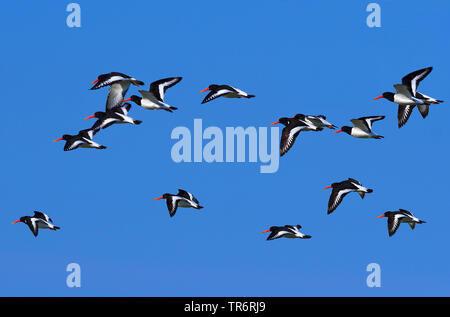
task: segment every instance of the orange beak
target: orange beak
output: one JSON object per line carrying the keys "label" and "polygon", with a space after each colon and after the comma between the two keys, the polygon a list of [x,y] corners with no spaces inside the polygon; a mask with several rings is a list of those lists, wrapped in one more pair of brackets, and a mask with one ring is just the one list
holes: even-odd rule
{"label": "orange beak", "polygon": [[14,224],[20,222],[20,218],[19,220],[12,222],[12,224]]}
{"label": "orange beak", "polygon": [[332,188],[331,184],[330,186],[325,187],[322,189],[327,189]]}
{"label": "orange beak", "polygon": [[270,231],[270,229],[269,229],[267,230],[266,230],[260,233],[266,233]]}
{"label": "orange beak", "polygon": [[382,94],[381,96],[379,96],[373,99],[374,100],[376,100],[384,97],[383,96]]}
{"label": "orange beak", "polygon": [[83,119],[86,120],[96,117],[95,116],[95,115],[90,116]]}
{"label": "orange beak", "polygon": [[94,83],[98,82],[98,79],[97,79],[91,83],[91,85],[96,84]]}
{"label": "orange beak", "polygon": [[384,213],[383,215],[381,215],[375,218],[380,218],[385,217]]}
{"label": "orange beak", "polygon": [[342,128],[341,130],[335,131],[334,134],[342,132]]}
{"label": "orange beak", "polygon": [[154,199],[154,200],[158,200],[163,199],[163,196],[159,197]]}
{"label": "orange beak", "polygon": [[129,98],[122,101],[123,102],[131,101],[131,98]]}
{"label": "orange beak", "polygon": [[270,126],[273,125],[280,123],[280,121],[278,121],[271,123]]}
{"label": "orange beak", "polygon": [[62,140],[63,140],[63,138],[60,138],[55,140],[52,142],[56,142]]}
{"label": "orange beak", "polygon": [[210,88],[206,88],[206,89],[200,91],[200,93],[202,93],[206,91],[210,90]]}

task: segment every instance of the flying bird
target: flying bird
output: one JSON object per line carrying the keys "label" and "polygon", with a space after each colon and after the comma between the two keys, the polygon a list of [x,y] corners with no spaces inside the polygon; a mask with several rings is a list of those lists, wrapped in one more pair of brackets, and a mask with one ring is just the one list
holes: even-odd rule
{"label": "flying bird", "polygon": [[320,131],[325,127],[330,129],[334,129],[337,127],[326,120],[326,118],[324,115],[320,115],[316,116],[312,115],[297,114],[291,118],[295,118],[304,121],[317,128],[318,129],[314,131]]}
{"label": "flying bird", "polygon": [[96,84],[89,89],[94,90],[107,86],[110,86],[110,91],[109,89],[106,105],[106,111],[110,110],[113,108],[121,105],[130,85],[130,83],[136,86],[144,85],[144,83],[130,76],[117,72],[111,72],[111,73],[99,75],[97,79],[91,83],[91,85]]}
{"label": "flying bird", "polygon": [[371,189],[369,189],[363,186],[355,179],[349,178],[349,179],[338,183],[334,183],[331,185],[324,188],[325,189],[333,188],[329,199],[328,206],[328,214],[332,213],[339,205],[342,201],[342,200],[348,193],[353,192],[357,192],[361,197],[363,199],[366,193],[371,193],[374,191]]}
{"label": "flying bird", "polygon": [[200,206],[198,200],[190,193],[184,190],[179,189],[177,195],[166,193],[160,197],[153,199],[155,200],[166,199],[166,202],[168,209],[170,217],[174,216],[178,207],[188,208],[201,209],[204,207]]}
{"label": "flying bird", "polygon": [[363,117],[356,119],[351,119],[352,124],[353,122],[354,127],[344,126],[339,130],[333,133],[336,133],[344,132],[354,137],[359,138],[367,138],[380,139],[385,137],[372,133],[372,126],[373,122],[384,119],[386,116],[366,116],[368,117]]}
{"label": "flying bird", "polygon": [[408,120],[414,107],[417,106],[423,118],[426,118],[428,114],[430,104],[438,104],[444,102],[443,100],[439,100],[420,93],[417,90],[420,82],[432,71],[432,66],[412,72],[402,78],[402,84],[394,84],[397,93],[385,92],[380,96],[373,99],[375,100],[383,98],[398,104],[398,128],[402,127]]}
{"label": "flying bird", "polygon": [[317,131],[320,129],[305,121],[298,119],[283,117],[277,121],[270,124],[271,125],[280,123],[285,126],[282,131],[281,139],[280,144],[280,156],[285,155],[290,149],[293,145],[297,137],[301,131]]}
{"label": "flying bird", "polygon": [[22,217],[18,220],[13,222],[13,224],[20,222],[27,224],[30,229],[35,237],[39,236],[38,235],[38,229],[48,229],[56,231],[56,230],[61,228],[52,224],[53,220],[47,215],[43,213],[38,211],[34,211],[34,215],[32,216],[24,216]]}
{"label": "flying bird", "polygon": [[65,134],[60,138],[53,141],[55,142],[65,140],[66,142],[64,147],[64,151],[69,151],[74,150],[80,147],[85,148],[106,149],[106,146],[98,144],[92,140],[94,135],[98,132],[99,128],[93,128],[87,129],[82,130],[76,135],[69,135]]}
{"label": "flying bird", "polygon": [[398,228],[401,222],[402,223],[408,223],[410,226],[412,230],[413,228],[414,230],[416,222],[418,224],[426,223],[425,221],[421,220],[416,217],[410,212],[406,210],[402,209],[399,209],[399,211],[388,211],[381,215],[375,218],[379,218],[386,217],[388,218],[387,225],[388,223],[388,230],[389,236],[390,236],[394,235]]}
{"label": "flying bird", "polygon": [[95,130],[104,129],[114,124],[120,124],[127,123],[131,124],[138,125],[143,121],[134,119],[128,116],[128,113],[131,108],[131,103],[125,103],[121,106],[116,107],[105,112],[97,112],[93,115],[87,117],[83,120],[87,120],[93,118],[97,118],[97,120],[91,128]]}
{"label": "flying bird", "polygon": [[304,234],[299,231],[302,227],[299,225],[294,226],[292,225],[286,225],[284,226],[273,226],[269,228],[269,229],[262,232],[262,233],[266,233],[270,231],[270,233],[268,237],[267,236],[267,240],[272,240],[284,237],[285,238],[291,238],[308,239],[312,237],[309,235]]}
{"label": "flying bird", "polygon": [[227,85],[221,85],[212,84],[207,88],[199,92],[202,93],[206,91],[210,91],[207,96],[206,96],[202,102],[202,104],[203,104],[219,97],[232,98],[251,98],[255,97],[255,95],[251,95],[237,88]]}
{"label": "flying bird", "polygon": [[156,81],[151,83],[149,91],[143,90],[139,90],[142,96],[141,97],[134,95],[127,99],[123,100],[123,102],[132,101],[146,109],[153,110],[164,110],[170,112],[174,112],[171,110],[177,110],[177,108],[164,103],[164,98],[166,90],[181,81],[182,77],[171,77]]}

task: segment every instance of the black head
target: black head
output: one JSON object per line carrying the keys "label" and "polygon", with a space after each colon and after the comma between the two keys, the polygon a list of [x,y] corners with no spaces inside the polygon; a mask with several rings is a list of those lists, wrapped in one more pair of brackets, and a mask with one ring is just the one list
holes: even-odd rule
{"label": "black head", "polygon": [[73,136],[74,135],[69,135],[65,134],[60,138],[53,141],[55,142],[63,140],[67,141],[68,140],[72,138]]}
{"label": "black head", "polygon": [[393,214],[394,214],[394,212],[388,211],[386,212],[381,215],[375,218],[389,217],[388,218]]}
{"label": "black head", "polygon": [[273,123],[269,124],[272,125],[280,123],[286,126],[290,124],[291,120],[291,118],[283,117],[281,118],[277,121]]}
{"label": "black head", "polygon": [[141,105],[141,103],[142,97],[140,97],[136,95],[132,95],[130,98],[123,100],[123,102],[130,101],[131,101],[137,104],[137,105]]}
{"label": "black head", "polygon": [[333,133],[335,133],[344,132],[348,134],[351,134],[352,129],[353,128],[348,126],[344,126],[342,127],[341,128],[341,129]]}
{"label": "black head", "polygon": [[26,223],[28,222],[30,217],[28,216],[22,216],[24,217],[20,217],[20,219],[16,221],[13,222],[13,224],[20,222]]}
{"label": "black head", "polygon": [[167,193],[163,194],[163,195],[159,197],[154,199],[155,200],[166,199],[172,197],[170,196],[174,196],[172,194]]}
{"label": "black head", "polygon": [[391,92],[384,92],[382,95],[375,98],[373,99],[376,100],[382,98],[384,98],[388,100],[393,102],[394,100],[394,96],[395,94]]}

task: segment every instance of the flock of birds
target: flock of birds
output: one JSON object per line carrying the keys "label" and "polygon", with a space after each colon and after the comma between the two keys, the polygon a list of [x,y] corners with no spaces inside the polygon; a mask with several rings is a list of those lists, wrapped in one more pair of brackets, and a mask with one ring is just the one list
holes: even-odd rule
{"label": "flock of birds", "polygon": [[[131,108],[130,101],[148,110],[161,110],[172,112],[178,109],[163,102],[166,90],[181,81],[183,77],[172,77],[158,80],[150,84],[149,90],[139,90],[141,96],[133,95],[129,99],[124,98],[131,84],[142,87],[143,82],[119,72],[99,75],[97,79],[91,83],[91,90],[109,86],[105,112],[100,111],[84,119],[97,118],[96,122],[88,129],[81,130],[75,135],[66,134],[54,141],[65,140],[64,152],[80,148],[106,149],[106,147],[93,141],[94,135],[102,129],[106,129],[112,125],[126,123],[135,125],[142,124],[141,120],[134,119],[128,115]],[[416,105],[424,119],[428,114],[430,105],[444,102],[428,96],[417,91],[419,83],[432,71],[432,66],[412,72],[402,78],[402,83],[394,85],[396,92],[385,92],[374,100],[384,98],[398,105],[398,128],[402,127],[408,120]],[[336,126],[327,121],[324,115],[311,115],[297,114],[292,117],[282,117],[271,125],[280,123],[284,125],[280,142],[280,156],[285,155],[293,145],[300,132],[313,131],[320,131],[325,128],[336,129]],[[332,213],[341,203],[344,197],[351,192],[357,192],[362,198],[374,190],[364,187],[355,179],[349,178],[343,181],[332,184],[324,189],[333,188],[328,203],[328,214]],[[344,132],[356,138],[365,138],[380,139],[384,136],[373,133],[372,126],[374,122],[384,119],[386,116],[368,116],[350,120],[354,127],[344,126],[334,133]],[[170,217],[175,215],[178,207],[186,208],[203,209],[196,197],[187,191],[179,189],[177,194],[166,193],[154,200],[165,199]],[[426,223],[406,210],[400,209],[396,211],[388,211],[376,218],[387,217],[388,233],[391,237],[397,230],[401,223],[408,223],[413,230],[416,224]],[[202,104],[209,102],[219,97],[232,98],[253,98],[254,96],[232,86],[213,84],[200,92],[210,91],[203,100]],[[56,230],[61,228],[54,225],[52,219],[47,215],[36,210],[33,216],[24,216],[12,223],[27,223],[34,236],[38,236],[38,229],[45,229]],[[273,226],[261,233],[270,233],[266,240],[282,238],[293,238],[308,239],[312,236],[300,233],[301,225],[286,225],[284,226]]]}

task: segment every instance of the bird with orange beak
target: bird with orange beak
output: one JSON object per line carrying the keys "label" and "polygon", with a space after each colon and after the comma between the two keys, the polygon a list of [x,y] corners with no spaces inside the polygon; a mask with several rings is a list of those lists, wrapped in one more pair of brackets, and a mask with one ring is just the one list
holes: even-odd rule
{"label": "bird with orange beak", "polygon": [[89,148],[102,149],[106,149],[106,146],[101,145],[93,141],[93,136],[100,130],[97,128],[93,128],[87,129],[82,130],[76,135],[71,135],[65,134],[61,137],[53,141],[55,142],[63,140],[66,141],[64,148],[64,151],[69,151],[74,150],[78,148]]}
{"label": "bird with orange beak", "polygon": [[414,107],[417,106],[423,118],[426,118],[428,114],[430,104],[438,104],[443,102],[443,100],[439,100],[418,92],[417,89],[421,81],[430,74],[433,68],[432,67],[428,67],[410,73],[402,78],[402,84],[393,84],[396,91],[395,93],[391,92],[385,92],[372,100],[377,100],[382,98],[398,104],[398,126],[399,128],[406,124],[411,114]]}
{"label": "bird with orange beak", "polygon": [[292,225],[287,225],[283,226],[273,226],[268,229],[260,233],[265,233],[270,232],[270,233],[266,240],[272,240],[280,238],[291,238],[308,239],[312,237],[309,235],[304,234],[299,231],[302,227],[299,225],[294,226]]}
{"label": "bird with orange beak", "polygon": [[401,223],[408,223],[413,231],[414,227],[415,229],[415,224],[421,224],[426,222],[415,217],[412,213],[408,211],[403,209],[399,209],[398,211],[388,211],[375,218],[380,218],[387,217],[388,231],[389,236],[394,235],[398,228]]}
{"label": "bird with orange beak", "polygon": [[366,193],[372,193],[374,189],[369,189],[361,185],[361,183],[356,180],[352,178],[348,178],[348,179],[341,182],[330,184],[332,185],[322,188],[325,189],[333,188],[328,202],[328,209],[327,213],[330,214],[339,206],[343,199],[346,195],[352,192],[357,192],[361,197],[361,199],[364,199]]}
{"label": "bird with orange beak", "polygon": [[295,117],[291,118],[283,117],[277,121],[270,124],[270,125],[274,125],[280,123],[286,126],[283,128],[280,143],[280,156],[285,155],[291,148],[294,144],[296,139],[300,133],[300,132],[305,131],[319,131],[324,128],[319,128],[305,121],[298,119]]}
{"label": "bird with orange beak", "polygon": [[106,111],[110,110],[116,107],[121,105],[128,90],[131,83],[132,85],[139,86],[144,85],[144,82],[137,80],[130,76],[117,72],[111,72],[111,73],[99,75],[97,79],[91,83],[92,87],[89,89],[94,90],[107,86],[110,86],[106,103]]}
{"label": "bird with orange beak", "polygon": [[52,224],[53,220],[47,215],[43,213],[38,211],[34,211],[34,215],[32,216],[24,216],[22,217],[18,220],[13,222],[13,224],[21,222],[27,224],[29,228],[32,232],[35,237],[39,236],[38,235],[38,229],[49,229],[55,231],[61,228]]}
{"label": "bird with orange beak", "polygon": [[168,209],[170,217],[174,216],[178,207],[187,208],[193,208],[198,210],[204,207],[199,205],[199,201],[190,193],[184,190],[179,189],[177,195],[166,193],[159,197],[154,199],[155,200],[165,199]]}
{"label": "bird with orange beak", "polygon": [[202,104],[203,104],[219,97],[232,98],[251,98],[255,97],[255,95],[251,95],[237,88],[227,85],[221,85],[211,84],[208,88],[201,90],[200,93],[207,92],[205,91],[210,91],[207,96],[203,99]]}

